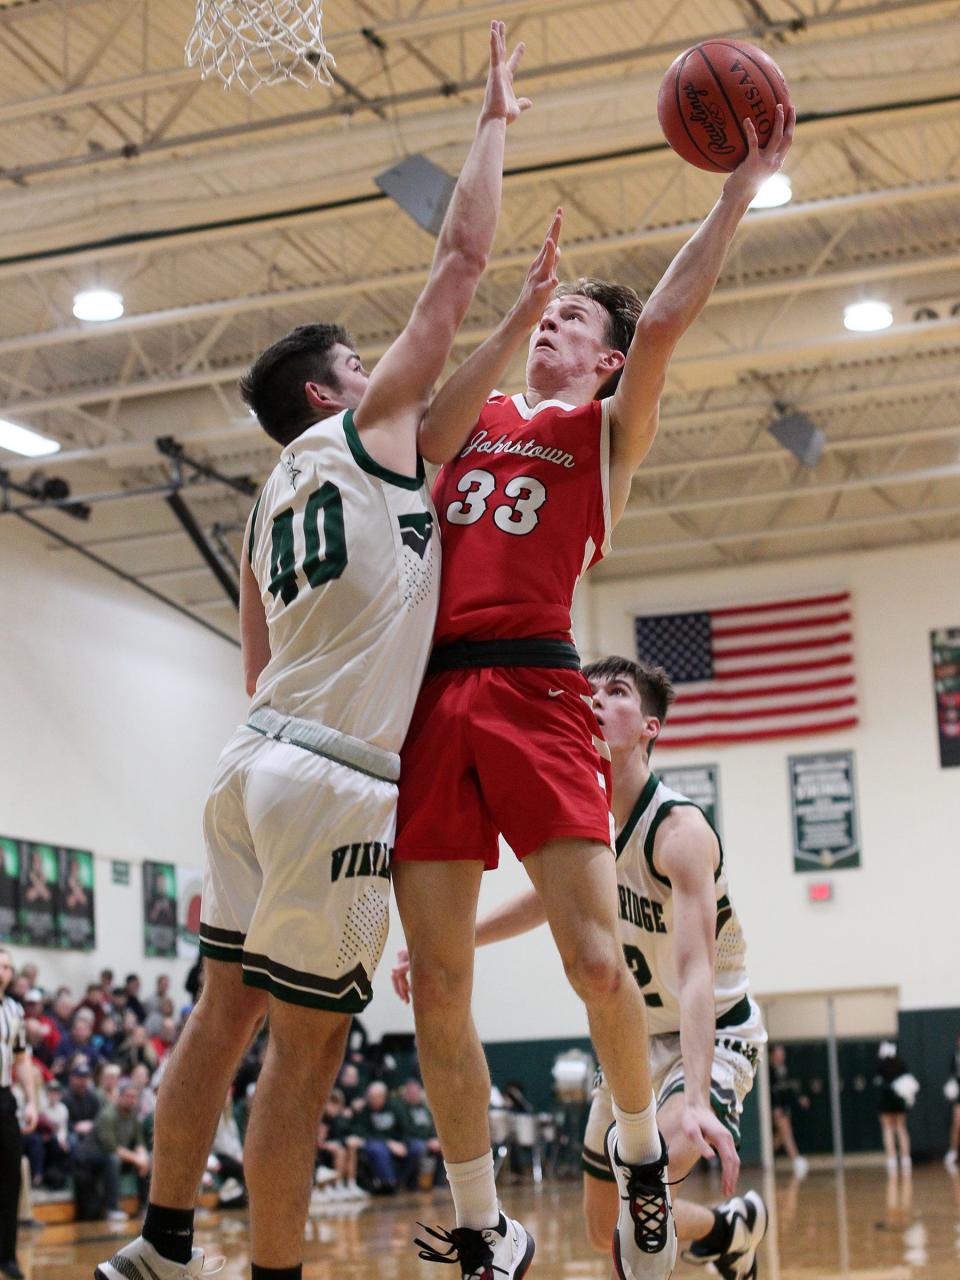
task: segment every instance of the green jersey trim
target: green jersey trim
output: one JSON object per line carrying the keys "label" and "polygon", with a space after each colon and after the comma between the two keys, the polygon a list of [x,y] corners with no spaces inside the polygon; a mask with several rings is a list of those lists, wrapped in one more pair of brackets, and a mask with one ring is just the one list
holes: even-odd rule
{"label": "green jersey trim", "polygon": [[706,817],[701,808],[692,801],[685,800],[666,800],[658,810],[651,824],[644,843],[644,853],[651,873],[655,879],[667,887],[672,889],[671,881],[656,869],[654,861],[654,846],[655,838],[660,826],[673,810],[680,807],[691,807],[700,812],[717,839],[720,856],[714,875],[715,882],[719,879],[722,872],[724,856],[722,842],[716,830]]}
{"label": "green jersey trim", "polygon": [[659,778],[651,772],[625,824],[616,838],[615,847],[617,859],[621,855],[641,818],[648,807],[660,782]]}
{"label": "green jersey trim", "polygon": [[424,482],[425,472],[422,458],[418,454],[417,465],[417,477],[410,477],[394,472],[384,467],[370,456],[363,445],[354,422],[354,410],[347,410],[343,419],[344,432],[351,452],[357,464],[367,473],[395,486],[412,491],[419,490]]}
{"label": "green jersey trim", "polygon": [[250,521],[250,525],[247,550],[247,555],[248,561],[252,567],[253,560],[256,522],[263,493],[262,489],[253,509]]}

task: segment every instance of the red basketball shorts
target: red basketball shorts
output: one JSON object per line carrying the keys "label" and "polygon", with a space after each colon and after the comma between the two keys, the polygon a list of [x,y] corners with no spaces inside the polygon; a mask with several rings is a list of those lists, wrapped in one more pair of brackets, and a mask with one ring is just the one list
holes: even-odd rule
{"label": "red basketball shorts", "polygon": [[589,687],[579,670],[521,667],[461,668],[428,676],[419,696],[402,753],[395,860],[426,861],[482,860],[488,870],[497,866],[499,833],[521,859],[554,838],[577,837],[612,844],[614,830],[609,806],[612,789],[609,754],[592,711]]}

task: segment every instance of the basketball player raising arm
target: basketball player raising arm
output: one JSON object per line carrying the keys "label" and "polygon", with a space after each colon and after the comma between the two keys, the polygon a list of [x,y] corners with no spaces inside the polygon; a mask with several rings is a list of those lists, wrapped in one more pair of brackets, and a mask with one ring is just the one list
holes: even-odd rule
{"label": "basketball player raising arm", "polygon": [[222,751],[202,819],[206,857],[199,931],[205,978],[202,993],[167,1064],[158,1099],[150,1199],[141,1235],[96,1269],[97,1280],[193,1280],[203,1269],[202,1253],[193,1250],[193,1207],[227,1088],[254,1031],[268,1014],[271,1034],[245,1141],[244,1168],[250,1198],[251,1280],[300,1280],[318,1119],[343,1055],[352,1015],[366,1007],[388,927],[391,848],[394,842],[400,750],[428,657],[436,612],[440,551],[418,446],[420,421],[491,250],[499,210],[505,130],[529,103],[514,93],[513,78],[522,50],[506,56],[503,23],[491,27],[489,74],[476,134],[444,222],[428,281],[402,334],[368,377],[347,333],[336,325],[304,325],[267,348],[242,381],[240,390],[280,452],[247,525],[241,583],[241,628],[245,674],[252,700],[248,715]]}
{"label": "basketball player raising arm", "polygon": [[[525,317],[515,310],[437,393],[420,433],[428,457],[445,460],[432,493],[443,543],[444,564],[433,653],[403,749],[393,881],[411,959],[411,982],[421,1069],[440,1137],[457,1225],[438,1234],[444,1249],[421,1241],[421,1258],[460,1263],[463,1278],[484,1275],[486,1266],[520,1280],[531,1264],[534,1242],[498,1207],[487,1120],[489,1075],[471,1014],[473,929],[482,871],[497,866],[499,832],[531,875],[571,982],[585,1003],[593,1041],[610,1090],[615,1123],[605,1141],[621,1199],[612,1248],[619,1280],[665,1280],[673,1268],[677,1241],[665,1179],[667,1155],[657,1130],[643,996],[628,977],[617,935],[615,866],[611,856],[609,752],[600,735],[572,637],[570,611],[576,581],[609,549],[612,530],[625,508],[633,475],[653,441],[669,361],[678,341],[706,304],[745,210],[763,182],[780,167],[792,139],[795,116],[780,113],[765,150],[748,122],[749,155],[726,180],[717,204],[667,270],[644,309],[633,289],[596,280],[560,287],[535,326],[528,350],[524,395],[490,395],[530,330]],[[715,1142],[730,1174],[736,1163],[731,1140],[700,1107],[702,1146]]]}

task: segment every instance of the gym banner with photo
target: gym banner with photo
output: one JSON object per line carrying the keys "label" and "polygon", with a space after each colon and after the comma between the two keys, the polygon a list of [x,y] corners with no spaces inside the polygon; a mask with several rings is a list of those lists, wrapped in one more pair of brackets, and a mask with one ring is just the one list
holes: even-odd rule
{"label": "gym banner with photo", "polygon": [[859,867],[861,862],[860,838],[857,818],[853,752],[841,751],[790,757],[788,763],[790,787],[795,872],[819,872]]}
{"label": "gym banner with photo", "polygon": [[17,942],[17,914],[19,891],[20,841],[6,837],[0,837],[0,942]]}
{"label": "gym banner with photo", "polygon": [[20,840],[19,895],[17,913],[17,928],[18,940],[21,944],[35,947],[54,948],[58,946],[58,926],[60,851],[55,846]]}
{"label": "gym banner with photo", "polygon": [[181,958],[195,960],[199,953],[199,931],[202,882],[202,870],[177,866],[176,871],[177,895],[177,940],[176,945],[177,955]]}
{"label": "gym banner with photo", "polygon": [[960,627],[936,629],[930,633],[934,690],[935,694],[941,768],[960,767]]}
{"label": "gym banner with photo", "polygon": [[59,947],[66,950],[93,951],[96,942],[94,857],[90,851],[62,847],[59,851],[59,888],[57,918],[57,936]]}
{"label": "gym banner with photo", "polygon": [[173,864],[143,862],[144,953],[148,957],[176,958],[177,953],[177,867]]}
{"label": "gym banner with photo", "polygon": [[658,767],[655,771],[665,785],[687,797],[701,808],[710,823],[719,834],[719,811],[718,770],[715,764],[700,766],[687,766],[662,769]]}

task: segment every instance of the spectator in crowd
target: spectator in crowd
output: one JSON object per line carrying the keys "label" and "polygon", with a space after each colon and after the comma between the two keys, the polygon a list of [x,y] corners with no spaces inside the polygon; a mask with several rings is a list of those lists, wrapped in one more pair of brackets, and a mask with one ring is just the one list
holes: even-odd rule
{"label": "spectator in crowd", "polygon": [[137,1087],[139,1091],[139,1102],[138,1113],[141,1120],[145,1120],[152,1115],[156,1107],[156,1092],[151,1086],[151,1074],[148,1067],[142,1063],[138,1063],[131,1072],[130,1079]]}
{"label": "spectator in crowd", "polygon": [[784,1045],[779,1044],[772,1047],[769,1057],[772,1116],[774,1135],[774,1150],[782,1148],[791,1160],[794,1176],[803,1179],[809,1171],[808,1161],[799,1152],[794,1134],[793,1122],[797,1108],[808,1109],[810,1105],[809,1099],[802,1091],[799,1081],[790,1074]]}
{"label": "spectator in crowd", "polygon": [[885,1155],[888,1172],[895,1173],[899,1165],[902,1172],[907,1173],[912,1169],[911,1149],[906,1112],[913,1104],[919,1085],[900,1056],[895,1041],[882,1041],[879,1047],[875,1079],[880,1091],[878,1107]]}
{"label": "spectator in crowd", "polygon": [[176,1023],[177,1019],[176,1010],[173,1001],[170,997],[166,997],[148,1012],[144,1025],[149,1036],[153,1038],[158,1036],[165,1020],[172,1019]]}
{"label": "spectator in crowd", "polygon": [[131,1009],[136,1015],[138,1022],[143,1023],[146,1016],[146,1011],[139,998],[141,983],[139,976],[133,972],[126,976],[124,988],[126,999],[126,1008]]}
{"label": "spectator in crowd", "polygon": [[[100,1060],[100,1056],[93,1038],[94,1026],[94,1015],[87,1007],[79,1006],[71,1021],[69,1033],[62,1037],[57,1052],[57,1061],[61,1061],[69,1068],[82,1057],[86,1060],[91,1070],[95,1070]],[[62,1074],[62,1068],[57,1074]]]}
{"label": "spectator in crowd", "polygon": [[105,1016],[112,1014],[114,1009],[112,996],[106,996],[101,986],[95,982],[87,986],[85,994],[79,1008],[88,1009],[94,1016],[94,1036],[98,1034],[101,1028],[101,1024]]}
{"label": "spectator in crowd", "polygon": [[105,996],[112,1001],[112,997],[114,988],[114,971],[108,967],[100,971],[99,980],[99,984]]}
{"label": "spectator in crowd", "polygon": [[[178,1029],[177,1024],[173,1017],[166,1017],[162,1021],[157,1034],[150,1038],[149,1042],[155,1053],[159,1064],[163,1062],[175,1043],[178,1035]],[[143,1030],[147,1031],[146,1025]]]}
{"label": "spectator in crowd", "polygon": [[190,998],[192,1004],[196,1005],[203,982],[203,957],[200,955],[189,971],[183,985]]}
{"label": "spectator in crowd", "polygon": [[97,1115],[101,1107],[101,1100],[92,1086],[91,1071],[86,1061],[81,1059],[70,1071],[64,1101],[68,1112],[71,1146],[75,1149],[78,1142],[90,1133]]}
{"label": "spectator in crowd", "polygon": [[27,1015],[24,1023],[27,1042],[31,1052],[35,1066],[40,1070],[44,1079],[48,1079],[52,1074],[53,1056],[48,1046],[44,1026],[37,1018]]}
{"label": "spectator in crowd", "polygon": [[35,1022],[42,1027],[43,1033],[41,1052],[34,1051],[39,1060],[49,1069],[52,1065],[61,1034],[52,1016],[45,1008],[43,992],[39,987],[29,989],[25,996],[24,1009],[26,1018]]}
{"label": "spectator in crowd", "polygon": [[418,1167],[416,1161],[411,1162],[410,1150],[406,1142],[405,1118],[399,1104],[390,1099],[387,1087],[382,1081],[375,1081],[368,1086],[365,1096],[365,1106],[354,1119],[356,1135],[364,1139],[363,1152],[370,1169],[374,1191],[381,1194],[392,1194],[400,1184],[405,1184]]}
{"label": "spectator in crowd", "polygon": [[357,1064],[347,1061],[341,1068],[338,1079],[337,1084],[344,1096],[346,1106],[355,1111],[363,1108],[363,1092],[361,1087],[359,1070]]}
{"label": "spectator in crowd", "polygon": [[440,1180],[442,1173],[441,1149],[432,1115],[427,1102],[423,1086],[419,1079],[411,1077],[404,1082],[401,1091],[401,1099],[411,1163],[416,1162],[416,1166],[408,1178],[409,1185],[415,1186],[419,1169],[425,1158],[429,1159],[431,1166],[431,1177],[434,1185]]}
{"label": "spectator in crowd", "polygon": [[102,1018],[98,1032],[94,1037],[94,1043],[101,1058],[113,1062],[117,1057],[121,1040],[115,1014],[111,1011]]}
{"label": "spectator in crowd", "polygon": [[354,1131],[353,1116],[346,1104],[342,1090],[334,1088],[331,1092],[318,1128],[318,1154],[322,1162],[317,1171],[317,1185],[311,1199],[313,1205],[348,1199],[365,1199],[369,1194],[357,1184],[358,1155],[364,1144],[364,1138]]}
{"label": "spectator in crowd", "polygon": [[121,1069],[118,1063],[112,1062],[101,1062],[95,1071],[94,1078],[96,1086],[102,1105],[116,1104],[121,1076]]}
{"label": "spectator in crowd", "polygon": [[57,992],[53,1004],[52,1023],[58,1038],[52,1045],[55,1052],[59,1049],[59,1040],[69,1034],[75,1003],[68,988],[60,987]]}
{"label": "spectator in crowd", "polygon": [[19,974],[26,984],[27,989],[32,989],[37,987],[39,974],[38,966],[32,962],[27,962],[19,969]]}
{"label": "spectator in crowd", "polygon": [[142,1064],[148,1067],[151,1077],[158,1065],[158,1057],[150,1041],[145,1028],[142,1024],[136,1024],[121,1044],[118,1054],[118,1061],[125,1075],[130,1075],[136,1065]]}
{"label": "spectator in crowd", "polygon": [[63,1088],[59,1080],[53,1078],[47,1082],[45,1089],[45,1100],[41,1109],[38,1128],[43,1145],[41,1175],[42,1184],[52,1190],[59,1190],[66,1186],[70,1169],[71,1157],[69,1132],[70,1118],[63,1096]]}
{"label": "spectator in crowd", "polygon": [[103,1106],[95,1119],[91,1130],[77,1145],[74,1161],[79,1206],[82,1198],[89,1197],[88,1205],[102,1198],[107,1222],[125,1222],[129,1216],[120,1208],[120,1176],[125,1169],[131,1170],[137,1175],[139,1203],[144,1203],[149,1169],[149,1159],[142,1127],[137,1115],[139,1098],[136,1086],[125,1080],[119,1087],[116,1103]]}
{"label": "spectator in crowd", "polygon": [[[146,999],[143,1003],[147,1016],[159,1012],[164,1012],[166,1016],[173,1016],[173,1006],[170,997],[170,978],[168,974],[159,974],[156,980],[154,993]],[[170,1009],[168,1014],[162,1007],[170,1000]]]}

